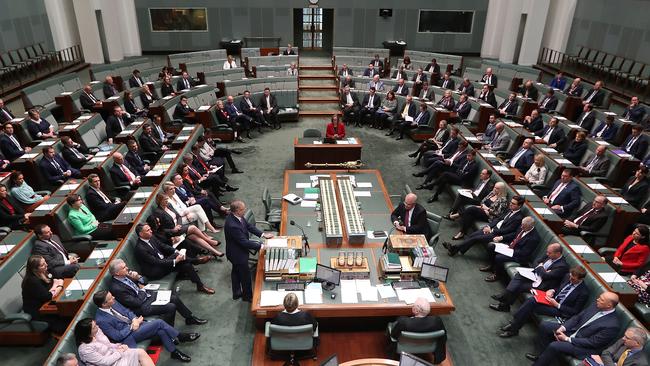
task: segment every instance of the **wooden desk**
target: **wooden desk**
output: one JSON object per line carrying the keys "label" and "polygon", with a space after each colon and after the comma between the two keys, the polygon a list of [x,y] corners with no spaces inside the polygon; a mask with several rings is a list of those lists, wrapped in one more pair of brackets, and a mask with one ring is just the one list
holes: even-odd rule
{"label": "wooden desk", "polygon": [[155,185],[154,187],[139,187],[123,209],[113,221],[112,224],[112,228],[116,238],[124,238],[133,225],[137,218],[141,214],[143,207],[147,206],[153,197],[152,192],[156,189]]}
{"label": "wooden desk", "polygon": [[339,364],[339,366],[395,366],[399,366],[399,361],[387,359],[373,358],[368,358],[366,359],[362,359],[350,361]]}
{"label": "wooden desk", "polygon": [[[329,263],[329,258],[336,256],[339,250],[351,249],[355,251],[362,251],[369,262],[370,272],[370,280],[373,286],[384,282],[379,279],[376,267],[384,240],[366,238],[364,244],[350,244],[345,230],[343,230],[343,240],[339,246],[326,246],[324,238],[324,233],[318,230],[317,215],[313,208],[291,205],[283,200],[280,235],[302,235],[296,226],[289,225],[289,221],[293,220],[305,229],[305,234],[310,238],[311,250],[308,256],[317,258],[320,263]],[[382,230],[389,231],[392,226],[390,215],[393,208],[379,171],[373,170],[360,170],[348,172],[343,170],[331,171],[318,171],[314,173],[292,170],[286,170],[283,195],[291,193],[303,196],[303,188],[296,188],[296,183],[305,183],[310,181],[310,174],[328,174],[334,179],[339,175],[354,175],[357,182],[371,183],[372,188],[357,188],[358,191],[370,191],[371,197],[358,197],[366,231]],[[384,321],[380,318],[411,314],[411,306],[394,298],[382,299],[376,302],[341,303],[340,288],[331,291],[337,294],[336,299],[331,299],[325,291],[323,295],[323,304],[304,304],[301,309],[306,310],[319,319],[319,324],[342,318],[349,322],[356,318],[369,318]],[[268,307],[260,307],[261,291],[275,289],[275,283],[264,282],[264,251],[259,257],[256,273],[258,280],[255,284],[251,309],[258,327],[263,327],[264,321],[273,317],[284,309],[280,306]],[[440,295],[431,305],[431,314],[448,314],[456,309],[444,284],[432,291]],[[338,214],[345,215],[341,207]],[[345,220],[341,217],[344,226]]]}
{"label": "wooden desk", "polygon": [[354,161],[361,160],[361,152],[363,145],[360,139],[356,138],[356,144],[315,144],[314,141],[322,141],[322,138],[294,138],[294,147],[295,161],[294,165],[295,169],[309,169],[305,167],[305,163],[341,163],[349,161]]}
{"label": "wooden desk", "polygon": [[567,97],[563,105],[563,109],[564,109],[563,113],[566,118],[571,121],[576,121],[577,118],[582,111],[582,98],[571,96],[567,96]]}
{"label": "wooden desk", "polygon": [[66,92],[54,97],[56,104],[60,106],[63,112],[63,121],[70,122],[74,120],[80,113],[76,110],[74,102],[72,98],[72,93]]}
{"label": "wooden desk", "polygon": [[33,232],[28,232],[16,230],[11,232],[0,241],[0,264],[10,257],[23,245],[31,239]]}
{"label": "wooden desk", "polygon": [[[87,296],[92,296],[92,290],[102,270],[95,268],[82,268],[77,273],[76,278],[72,279],[64,279],[64,291],[61,291],[58,296],[54,298],[51,302],[45,304],[41,307],[40,312],[46,314],[56,314],[65,317],[73,317],[80,308]],[[65,291],[71,289],[68,296]]]}

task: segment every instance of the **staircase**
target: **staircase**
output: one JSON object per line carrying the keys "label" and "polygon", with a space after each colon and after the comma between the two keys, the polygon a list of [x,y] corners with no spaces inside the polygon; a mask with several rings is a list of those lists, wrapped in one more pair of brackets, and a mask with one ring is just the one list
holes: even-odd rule
{"label": "staircase", "polygon": [[338,84],[335,71],[330,59],[326,57],[300,57],[298,88],[299,92],[298,96],[300,108],[299,113],[299,117],[330,117],[334,114],[340,113],[338,89]]}

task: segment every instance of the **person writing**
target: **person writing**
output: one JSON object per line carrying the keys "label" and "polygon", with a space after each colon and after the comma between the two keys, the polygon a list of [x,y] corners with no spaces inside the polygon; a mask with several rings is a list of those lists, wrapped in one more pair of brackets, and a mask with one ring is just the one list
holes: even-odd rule
{"label": "person writing", "polygon": [[338,115],[334,114],[331,118],[331,122],[327,124],[326,133],[326,138],[331,139],[339,140],[345,138],[345,128],[343,124],[339,123]]}

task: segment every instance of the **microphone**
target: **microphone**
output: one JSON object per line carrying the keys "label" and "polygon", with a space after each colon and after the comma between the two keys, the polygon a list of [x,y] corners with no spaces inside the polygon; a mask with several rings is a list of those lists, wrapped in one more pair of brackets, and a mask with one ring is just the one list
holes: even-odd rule
{"label": "microphone", "polygon": [[385,240],[382,247],[382,253],[387,253],[388,247],[388,242],[390,238],[390,236],[395,229],[395,225],[392,225],[392,227],[389,231]]}
{"label": "microphone", "polygon": [[77,274],[76,272],[73,277],[74,280],[76,281],[80,288],[82,292],[82,296],[85,296],[85,290],[83,288],[81,281],[78,279]]}
{"label": "microphone", "polygon": [[101,263],[97,263],[98,265],[107,263],[107,259],[104,254],[102,249],[101,248],[97,248],[97,246],[94,248],[97,249],[102,258],[101,257],[102,262]]}
{"label": "microphone", "polygon": [[304,241],[304,246],[303,255],[307,255],[309,252],[310,248],[307,235],[305,233],[304,229],[293,220],[291,220],[290,223],[292,226],[296,226],[297,227],[301,230],[302,234],[302,237]]}

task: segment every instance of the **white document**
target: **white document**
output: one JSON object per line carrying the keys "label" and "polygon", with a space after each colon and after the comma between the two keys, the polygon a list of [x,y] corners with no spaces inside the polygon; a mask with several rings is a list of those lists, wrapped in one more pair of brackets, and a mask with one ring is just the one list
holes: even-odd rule
{"label": "white document", "polygon": [[196,127],[190,126],[185,126],[187,127],[183,127],[182,130],[185,131],[190,131],[194,129]]}
{"label": "white document", "polygon": [[100,151],[102,152],[97,152],[95,155],[95,157],[105,157],[111,154],[111,151]]}
{"label": "white document", "polygon": [[386,284],[388,285],[377,285],[376,287],[382,299],[391,298],[398,296],[390,284]]}
{"label": "white document", "polygon": [[302,182],[300,183],[296,183],[296,189],[300,189],[309,188],[311,187],[311,183],[309,182],[306,183]]}
{"label": "white document", "polygon": [[129,125],[135,126],[139,126],[143,124],[145,122],[143,121],[135,121],[133,122]]}
{"label": "white document", "polygon": [[37,155],[38,157],[38,153],[26,153],[22,155],[21,158],[28,159],[32,159],[36,157]]}
{"label": "white document", "polygon": [[138,213],[142,210],[142,206],[136,206],[134,207],[126,207],[123,211],[123,213]]}
{"label": "white document", "polygon": [[553,215],[554,213],[551,209],[547,208],[536,208],[538,207],[534,208],[537,213],[541,215]]}
{"label": "white document", "polygon": [[4,245],[0,245],[0,254],[4,255],[11,251],[15,246],[16,245],[6,245],[2,244]]}
{"label": "white document", "polygon": [[180,136],[176,138],[178,139],[176,140],[181,141],[185,141],[189,139],[189,136]]}
{"label": "white document", "polygon": [[486,153],[482,154],[485,158],[496,158],[496,155],[491,153]]}
{"label": "white document", "polygon": [[468,141],[474,142],[478,142],[479,141],[477,137],[473,136],[469,136],[464,138]]}
{"label": "white document", "polygon": [[145,290],[153,291],[157,291],[160,287],[160,284],[150,283],[145,286],[144,287]]}
{"label": "white document", "polygon": [[100,163],[106,160],[106,157],[96,157],[98,156],[94,157],[90,160],[89,161],[89,162],[96,163]]}
{"label": "white document", "polygon": [[570,128],[575,129],[580,129],[581,127],[579,125],[575,124],[567,124]]}
{"label": "white document", "polygon": [[536,281],[538,278],[537,274],[535,273],[533,268],[520,267],[516,267],[517,272],[522,276],[532,281]]}
{"label": "white document", "polygon": [[64,191],[71,191],[75,189],[80,185],[78,184],[65,184],[60,187],[59,190]]}
{"label": "white document", "polygon": [[340,280],[341,303],[358,303],[358,299],[355,280]]}
{"label": "white document", "polygon": [[627,204],[628,202],[623,198],[619,196],[609,196],[607,197],[608,201],[609,201],[615,204]]}
{"label": "white document", "polygon": [[367,232],[367,238],[372,239],[384,239],[388,236],[387,235],[386,231],[383,231],[384,235],[384,236],[378,238],[374,235],[374,231],[370,230],[368,231]]}
{"label": "white document", "polygon": [[92,285],[95,279],[83,279],[75,280],[73,279],[68,285],[65,290],[75,291],[88,290]]}
{"label": "white document", "polygon": [[502,254],[508,257],[512,257],[514,253],[514,249],[508,247],[510,246],[502,243],[494,243],[495,245],[495,252],[498,253]]}
{"label": "white document", "polygon": [[571,248],[578,254],[590,254],[595,253],[591,248],[589,245],[570,245]]}
{"label": "white document", "polygon": [[555,159],[554,159],[557,163],[564,164],[572,164],[569,160],[562,158],[557,158]]}
{"label": "white document", "polygon": [[546,147],[547,148],[541,148],[542,151],[549,153],[557,153],[557,152],[554,148],[550,148]]}
{"label": "white document", "polygon": [[178,155],[174,153],[167,153],[162,156],[163,159],[172,159],[176,157]]}
{"label": "white document", "polygon": [[304,200],[317,200],[319,196],[319,194],[317,193],[305,193],[303,197]]}
{"label": "white document", "polygon": [[46,140],[48,141],[43,141],[38,144],[38,146],[50,146],[56,143],[58,141],[54,140]]}
{"label": "white document", "polygon": [[58,205],[54,204],[41,204],[34,210],[39,211],[48,211],[53,209]]}
{"label": "white document", "polygon": [[280,291],[268,290],[262,290],[261,293],[260,302],[260,306],[264,307],[267,306],[278,306],[282,304],[285,294],[278,292]]}
{"label": "white document", "polygon": [[196,110],[199,111],[206,111],[210,109],[210,106],[201,106]]}
{"label": "white document", "polygon": [[616,153],[616,155],[622,158],[628,158],[632,157],[632,155],[627,153]]}
{"label": "white document", "polygon": [[354,191],[354,196],[357,197],[371,197],[371,192],[369,191]]}
{"label": "white document", "polygon": [[534,196],[535,194],[532,190],[526,189],[518,189],[517,191],[520,195],[527,196]]}
{"label": "white document", "polygon": [[317,201],[301,201],[301,207],[314,208],[316,207]]}
{"label": "white document", "polygon": [[372,188],[372,183],[370,182],[358,182],[357,184],[357,188]]}
{"label": "white document", "polygon": [[420,289],[398,289],[397,291],[396,289],[398,299],[404,302],[408,305],[415,303],[416,299],[421,296],[420,295]]}
{"label": "white document", "polygon": [[281,197],[285,200],[290,203],[295,204],[302,201],[302,198],[301,198],[296,195],[292,193],[291,193]]}
{"label": "white document", "polygon": [[604,281],[611,284],[612,283],[622,283],[627,281],[627,279],[623,277],[619,274],[615,272],[606,272],[604,273],[598,273],[598,274],[603,280]]}
{"label": "white document", "polygon": [[360,290],[359,293],[361,297],[361,301],[370,302],[376,302],[379,300],[378,297],[377,289],[373,286],[368,286],[370,287],[365,287]]}
{"label": "white document", "polygon": [[362,292],[365,288],[372,287],[371,283],[369,279],[356,279],[355,282],[355,287],[356,285],[357,292],[362,293]]}
{"label": "white document", "polygon": [[320,140],[317,140],[313,141],[313,144],[320,144],[324,143]]}
{"label": "white document", "polygon": [[419,295],[418,293],[418,297],[421,297],[425,299],[429,302],[436,302],[434,297],[430,289],[426,287],[424,288],[422,288],[418,289]]}
{"label": "white document", "polygon": [[108,259],[112,253],[114,249],[101,249],[97,250],[96,248],[89,256],[88,259]]}
{"label": "white document", "polygon": [[287,238],[273,238],[271,239],[266,239],[266,246],[271,247],[287,248],[288,244]]}
{"label": "white document", "polygon": [[80,125],[76,124],[71,124],[64,126],[63,129],[66,130],[71,130],[76,128]]}
{"label": "white document", "polygon": [[610,144],[606,141],[600,140],[596,140],[596,144],[597,143],[600,145],[609,146]]}
{"label": "white document", "polygon": [[495,165],[494,168],[495,170],[500,171],[506,172],[510,170],[510,168],[506,166],[500,165]]}
{"label": "white document", "polygon": [[338,140],[337,139],[336,144],[350,144],[350,142],[346,140]]}
{"label": "white document", "polygon": [[113,96],[106,99],[109,101],[114,101],[119,99],[121,97],[119,96]]}
{"label": "white document", "polygon": [[457,190],[459,194],[468,198],[474,199],[473,198],[472,190],[468,189],[464,189],[460,188]]}
{"label": "white document", "polygon": [[322,288],[320,283],[313,282],[306,286],[304,293],[305,299],[305,303],[310,304],[323,304]]}
{"label": "white document", "polygon": [[154,305],[166,305],[170,300],[172,291],[170,290],[161,290],[156,292],[156,300],[151,304]]}
{"label": "white document", "polygon": [[606,189],[607,188],[603,185],[599,183],[590,183],[592,184],[588,184],[589,188],[596,190]]}
{"label": "white document", "polygon": [[414,121],[413,117],[407,115],[405,118],[405,121],[409,122],[413,122]]}
{"label": "white document", "polygon": [[152,177],[153,176],[160,176],[165,173],[165,170],[157,169],[153,170],[150,170],[150,171],[146,173],[146,176]]}
{"label": "white document", "polygon": [[133,196],[133,198],[148,198],[151,194],[153,192],[136,192]]}

